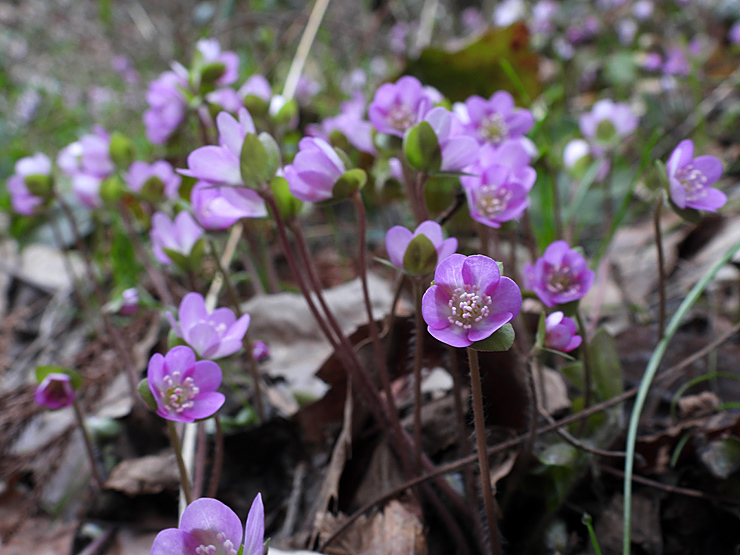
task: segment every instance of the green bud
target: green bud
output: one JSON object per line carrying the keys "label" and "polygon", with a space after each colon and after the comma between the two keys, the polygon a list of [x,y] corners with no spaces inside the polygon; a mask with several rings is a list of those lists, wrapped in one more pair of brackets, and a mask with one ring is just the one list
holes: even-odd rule
{"label": "green bud", "polygon": [[289,221],[295,218],[301,211],[303,203],[293,195],[290,191],[288,182],[285,178],[276,176],[271,180],[270,185],[276,204],[281,215],[285,221]]}
{"label": "green bud", "polygon": [[214,62],[203,67],[200,72],[200,81],[202,85],[214,86],[216,81],[226,72],[226,66],[222,63],[218,62]]}
{"label": "green bud", "polygon": [[289,126],[293,120],[298,116],[298,104],[294,99],[287,102],[278,110],[276,114],[271,114],[274,123],[280,126]]}
{"label": "green bud", "polygon": [[243,99],[243,105],[249,112],[253,117],[258,116],[262,116],[267,114],[269,107],[269,103],[263,99],[255,95],[247,94]]}
{"label": "green bud", "polygon": [[407,132],[404,138],[403,145],[404,154],[410,166],[420,171],[427,173],[436,172],[440,170],[442,161],[442,155],[437,136],[430,124],[426,121],[422,121]]}
{"label": "green bud", "polygon": [[613,142],[616,138],[616,130],[613,123],[608,120],[602,120],[598,125],[596,131],[596,137],[599,142],[605,143],[609,143]]}
{"label": "green bud", "polygon": [[418,276],[428,275],[434,271],[437,265],[438,257],[436,249],[430,239],[425,234],[419,234],[413,238],[407,247],[403,260],[403,267],[404,271],[411,275]]}
{"label": "green bud", "polygon": [[135,158],[135,148],[131,140],[120,132],[114,132],[111,136],[109,151],[112,160],[117,167],[121,169],[127,169],[131,164]]}

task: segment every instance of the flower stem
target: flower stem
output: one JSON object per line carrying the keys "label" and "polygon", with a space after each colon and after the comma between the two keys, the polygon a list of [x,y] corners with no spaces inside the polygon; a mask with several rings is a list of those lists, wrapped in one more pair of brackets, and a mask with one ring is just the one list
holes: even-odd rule
{"label": "flower stem", "polygon": [[[246,351],[249,368],[253,383],[256,410],[259,422],[263,422],[265,418],[265,412],[262,400],[261,381],[261,377],[258,366],[253,354],[253,345],[249,337],[248,331],[246,332],[243,339],[243,343]],[[212,255],[218,270],[221,275],[231,302],[232,307],[238,318],[243,315],[236,290],[232,281],[229,273],[225,270],[223,262],[219,255],[214,241],[210,242]]]}
{"label": "flower stem", "polygon": [[93,477],[98,489],[102,490],[104,482],[96,459],[92,440],[85,425],[83,414],[76,397],[73,402],[73,407],[76,419],[82,434],[86,450],[89,460]]}
{"label": "flower stem", "polygon": [[223,439],[223,433],[219,417],[216,413],[213,418],[214,418],[216,432],[215,435],[215,447],[214,458],[207,496],[212,498],[216,497],[217,492],[223,465],[224,446]]}
{"label": "flower stem", "polygon": [[492,555],[500,555],[501,551],[495,502],[492,490],[488,457],[487,452],[487,444],[483,404],[482,387],[478,356],[478,352],[468,346],[467,350],[471,375],[471,387],[473,399],[474,421],[478,459],[480,469],[481,489],[484,501],[489,529]]}
{"label": "flower stem", "polygon": [[[584,371],[584,402],[582,411],[590,407],[592,400],[592,374],[590,362],[590,355],[588,335],[584,321],[581,315],[580,309],[577,309],[575,313],[576,319],[581,332],[582,340],[581,348],[583,354],[582,358]],[[583,419],[579,426],[579,434],[582,435],[584,434],[588,425],[588,419]]]}
{"label": "flower stem", "polygon": [[175,453],[176,458],[180,475],[181,487],[184,494],[187,505],[188,505],[193,501],[189,475],[188,474],[182,454],[181,443],[176,428],[175,422],[171,420],[167,420],[167,428],[171,444]]}
{"label": "flower stem", "polygon": [[663,338],[665,326],[666,312],[666,283],[664,254],[661,225],[660,224],[660,215],[663,199],[662,194],[658,198],[654,211],[654,227],[656,238],[656,244],[657,248],[659,281],[658,285],[659,293],[659,306],[658,331],[657,336],[659,341]]}
{"label": "flower stem", "polygon": [[415,343],[414,366],[414,432],[415,454],[414,468],[417,473],[421,470],[421,456],[423,451],[422,444],[422,392],[421,388],[422,376],[422,359],[423,355],[424,323],[421,311],[422,292],[423,290],[419,277],[413,280],[413,285],[415,304]]}

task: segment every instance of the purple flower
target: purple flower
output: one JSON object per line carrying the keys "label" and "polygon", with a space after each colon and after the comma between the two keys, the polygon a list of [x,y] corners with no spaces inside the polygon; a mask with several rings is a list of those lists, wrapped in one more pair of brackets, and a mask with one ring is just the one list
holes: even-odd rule
{"label": "purple flower", "polygon": [[651,71],[656,71],[662,67],[663,60],[660,54],[656,52],[652,52],[645,54],[642,60],[642,65],[646,70]]}
{"label": "purple flower", "polygon": [[257,97],[264,101],[268,105],[272,96],[272,90],[270,85],[266,78],[259,74],[254,74],[248,78],[246,82],[239,89],[238,93],[242,98],[248,95]]}
{"label": "purple flower", "polygon": [[344,163],[334,149],[325,141],[320,138],[302,138],[299,144],[299,150],[292,163],[284,168],[284,175],[289,184],[290,191],[298,199],[307,202],[320,202],[333,198],[333,187],[346,171]]}
{"label": "purple flower", "polygon": [[191,195],[191,201],[194,215],[199,224],[206,229],[217,230],[226,229],[242,218],[258,218],[267,216],[267,211],[264,201],[256,191],[242,187],[230,187],[226,186],[220,187],[204,181],[199,181],[193,188]]}
{"label": "purple flower", "polygon": [[196,47],[201,56],[201,62],[204,66],[217,63],[223,64],[224,68],[224,72],[215,82],[216,85],[221,86],[231,85],[236,81],[238,77],[239,59],[237,54],[231,51],[222,51],[219,43],[216,38],[197,40]]}
{"label": "purple flower", "polygon": [[326,118],[318,125],[314,124],[307,127],[307,133],[311,136],[319,138],[329,142],[331,135],[335,130],[341,132],[354,147],[363,152],[371,154],[377,154],[373,142],[372,133],[373,125],[362,118],[365,111],[365,101],[362,93],[358,91],[354,93],[352,98],[342,103],[340,107],[340,112],[337,116]]}
{"label": "purple flower", "polygon": [[435,272],[434,283],[425,293],[422,300],[422,314],[431,335],[437,339],[454,347],[467,347],[478,341],[486,339],[505,324],[511,321],[520,311],[522,300],[521,291],[511,279],[501,276],[498,264],[494,260],[482,255],[465,256],[460,254],[452,254],[438,265]]}
{"label": "purple flower", "polygon": [[602,99],[595,103],[591,111],[582,115],[579,121],[580,128],[583,136],[597,148],[605,149],[618,145],[620,141],[634,132],[638,124],[638,118],[627,104],[614,102],[610,99]]}
{"label": "purple flower", "polygon": [[43,199],[35,195],[30,192],[26,183],[26,178],[35,176],[39,176],[50,181],[51,171],[51,161],[47,156],[41,153],[37,153],[32,156],[19,159],[15,165],[15,174],[8,178],[7,183],[7,189],[11,196],[11,203],[13,210],[19,214],[25,215],[29,215],[33,214],[37,206],[43,203]]}
{"label": "purple flower", "polygon": [[75,391],[70,376],[64,373],[49,373],[43,379],[36,389],[34,399],[36,403],[51,409],[56,409],[66,407],[73,404],[75,397]]}
{"label": "purple flower", "polygon": [[729,42],[736,45],[740,44],[740,21],[736,21],[732,26],[728,32],[728,38]]}
{"label": "purple flower", "polygon": [[191,252],[195,244],[200,238],[204,230],[196,223],[188,212],[182,210],[173,221],[165,214],[157,211],[152,217],[152,228],[150,232],[150,237],[152,241],[152,248],[156,257],[161,263],[169,265],[173,262],[162,249],[168,249],[179,253],[187,257]]}
{"label": "purple flower", "polygon": [[143,119],[146,129],[146,137],[154,144],[164,144],[184,120],[188,104],[185,92],[188,88],[188,71],[179,64],[173,64],[172,71],[167,71],[163,73],[155,80],[150,83],[147,91],[146,98],[149,108],[143,115]]}
{"label": "purple flower", "polygon": [[499,228],[501,223],[518,218],[528,206],[528,194],[536,179],[536,171],[528,166],[529,156],[519,142],[507,141],[498,149],[488,146],[482,148],[478,162],[465,170],[472,175],[461,176],[460,180],[466,193],[471,216],[475,220],[490,227]]}
{"label": "purple flower", "polygon": [[211,312],[207,310],[203,296],[197,293],[191,292],[182,299],[178,313],[179,323],[169,311],[167,317],[176,334],[187,342],[201,358],[218,359],[231,355],[240,349],[250,321],[250,317],[247,313],[237,320],[232,310],[225,308],[219,308]]}
{"label": "purple flower", "polygon": [[402,137],[407,130],[421,120],[437,101],[441,100],[441,94],[435,89],[428,87],[423,87],[419,80],[411,76],[403,76],[394,83],[385,83],[378,88],[368,110],[368,118],[378,132]]}
{"label": "purple flower", "polygon": [[475,139],[465,134],[463,127],[456,115],[443,107],[435,107],[424,116],[424,121],[428,122],[436,134],[441,151],[442,159],[440,171],[459,171],[474,162],[478,156],[479,147]]}
{"label": "purple flower", "polygon": [[231,113],[236,113],[243,105],[242,97],[234,89],[226,87],[215,90],[208,93],[204,96],[207,102],[218,107],[223,111]]}
{"label": "purple flower", "polygon": [[663,73],[667,75],[673,75],[686,76],[690,74],[691,68],[689,62],[683,49],[679,47],[669,48],[666,54],[666,58],[663,67]]}
{"label": "purple flower", "polygon": [[543,255],[534,264],[526,263],[523,269],[524,286],[534,291],[539,298],[546,306],[551,307],[580,299],[587,293],[594,281],[594,272],[588,268],[585,260],[581,254],[570,248],[565,241],[555,241],[547,247]]}
{"label": "purple flower", "polygon": [[582,337],[576,334],[577,330],[575,322],[570,318],[564,316],[563,312],[557,311],[546,317],[545,324],[545,331],[544,346],[549,349],[562,352],[570,352],[579,346],[582,341]]}
{"label": "purple flower", "polygon": [[252,345],[252,355],[256,362],[264,362],[270,358],[270,353],[269,349],[267,345],[264,341],[260,340],[255,340]]}
{"label": "purple flower", "polygon": [[671,155],[666,166],[669,182],[669,188],[671,199],[675,205],[682,209],[689,208],[714,212],[723,206],[728,199],[725,194],[710,186],[719,179],[723,170],[721,162],[716,157],[707,155],[693,158],[694,146],[691,140],[686,139],[680,142]]}
{"label": "purple flower", "polygon": [[152,356],[148,365],[147,374],[148,386],[157,404],[157,414],[165,419],[182,422],[191,422],[210,417],[218,411],[225,401],[225,396],[216,391],[222,380],[222,371],[216,363],[211,361],[196,361],[195,352],[188,346],[175,346],[165,356],[157,353]]}
{"label": "purple flower", "polygon": [[457,238],[450,238],[445,240],[441,225],[434,221],[429,220],[420,224],[413,233],[408,229],[402,226],[394,226],[386,233],[386,250],[389,256],[391,263],[400,269],[404,270],[404,259],[407,249],[413,238],[422,235],[426,236],[430,241],[436,250],[437,256],[436,264],[438,264],[456,251],[458,243]]}
{"label": "purple flower", "polygon": [[124,177],[126,182],[131,190],[136,193],[140,193],[147,182],[155,179],[160,181],[164,190],[164,194],[167,198],[172,199],[176,197],[181,183],[181,177],[175,173],[171,165],[162,159],[150,164],[140,161],[133,162],[129,168],[128,172]]}
{"label": "purple flower", "polygon": [[241,108],[238,113],[239,121],[226,112],[219,113],[216,119],[219,135],[219,146],[210,145],[201,147],[190,153],[187,160],[188,170],[178,170],[182,174],[217,185],[230,185],[234,186],[243,185],[240,166],[241,149],[246,135],[257,133],[251,116],[245,108]]}
{"label": "purple flower", "polygon": [[134,314],[138,311],[140,300],[137,289],[133,287],[124,290],[121,294],[123,303],[117,313],[123,316],[130,316]]}
{"label": "purple flower", "polygon": [[151,551],[151,555],[236,555],[242,545],[242,538],[244,538],[243,555],[262,555],[264,551],[264,507],[260,493],[255,498],[248,514],[245,532],[243,533],[240,519],[230,508],[218,500],[210,498],[201,498],[194,501],[184,510],[180,522],[179,528],[172,528],[161,531],[155,539]]}
{"label": "purple flower", "polygon": [[115,171],[115,166],[110,155],[110,137],[104,129],[99,127],[94,130],[94,133],[85,135],[77,141],[72,143],[60,151],[57,158],[57,163],[62,171],[68,175],[73,177],[79,173],[83,173],[94,177],[105,178]]}
{"label": "purple flower", "polygon": [[456,104],[455,110],[470,134],[476,138],[481,144],[486,143],[497,145],[508,139],[523,137],[534,125],[534,118],[529,110],[516,108],[511,94],[506,91],[497,91],[488,100],[476,95],[469,97],[464,104]]}

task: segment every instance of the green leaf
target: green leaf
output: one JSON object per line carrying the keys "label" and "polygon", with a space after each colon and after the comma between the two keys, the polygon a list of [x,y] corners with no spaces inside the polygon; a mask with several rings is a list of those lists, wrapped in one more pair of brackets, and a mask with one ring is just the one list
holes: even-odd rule
{"label": "green leaf", "polygon": [[56,373],[61,374],[65,374],[69,376],[72,385],[75,390],[77,390],[82,386],[83,380],[82,376],[75,370],[68,368],[50,365],[36,366],[35,372],[35,376],[38,383],[41,383],[47,375]]}
{"label": "green leaf", "polygon": [[225,64],[218,62],[214,62],[203,67],[201,71],[200,76],[201,83],[209,85],[213,85],[225,72],[226,68]]}
{"label": "green leaf", "polygon": [[121,227],[120,223],[117,222],[113,227],[113,235],[111,244],[110,255],[111,268],[115,284],[123,289],[137,285],[139,273],[141,266],[136,256],[134,247],[127,233]]}
{"label": "green leaf", "polygon": [[423,234],[419,234],[413,238],[407,247],[403,260],[403,269],[411,275],[420,276],[427,275],[434,271],[437,265],[438,255],[433,243],[428,237]]}
{"label": "green leaf", "polygon": [[[504,28],[495,28],[476,38],[458,50],[446,50],[442,48],[428,48],[422,51],[417,60],[409,60],[403,73],[417,77],[421,82],[434,87],[453,102],[462,101],[475,94],[488,98],[497,90],[508,90],[520,105],[538,97],[542,88],[539,78],[540,59],[529,44],[529,32],[525,23],[519,22]],[[515,67],[515,77],[510,74]]]}
{"label": "green leaf", "polygon": [[137,387],[138,392],[142,398],[146,403],[153,411],[157,411],[158,407],[155,399],[148,385],[148,380],[149,379],[145,378],[140,381]]}
{"label": "green leaf", "polygon": [[622,372],[615,340],[604,328],[599,328],[588,344],[588,349],[593,389],[599,401],[605,401],[619,395],[623,390]]}
{"label": "green leaf", "polygon": [[248,94],[244,96],[243,102],[244,106],[249,112],[253,116],[262,115],[266,114],[269,108],[269,103],[263,99],[255,95]]}
{"label": "green leaf", "polygon": [[247,134],[244,139],[240,155],[240,169],[242,179],[246,187],[253,189],[258,189],[263,185],[270,182],[277,169],[274,153],[268,153],[268,149],[260,138],[254,134]]}
{"label": "green leaf", "polygon": [[321,204],[338,202],[347,199],[364,186],[367,180],[367,176],[364,170],[357,168],[346,172],[338,179],[333,188],[333,198]]}
{"label": "green leaf", "polygon": [[410,129],[405,135],[403,143],[404,154],[410,166],[418,170],[426,173],[435,172],[441,168],[442,156],[437,136],[429,123],[424,120]]}
{"label": "green leaf", "polygon": [[486,339],[473,343],[470,348],[480,351],[506,351],[510,349],[513,344],[515,337],[515,333],[513,327],[509,322],[496,331]]}
{"label": "green leaf", "polygon": [[289,221],[295,218],[301,211],[303,203],[292,194],[290,190],[288,181],[282,177],[276,176],[271,180],[270,185],[273,195],[279,211],[284,220]]}
{"label": "green leaf", "polygon": [[576,361],[572,363],[563,365],[561,368],[561,372],[569,379],[574,386],[582,390],[584,386],[584,370],[582,361]]}

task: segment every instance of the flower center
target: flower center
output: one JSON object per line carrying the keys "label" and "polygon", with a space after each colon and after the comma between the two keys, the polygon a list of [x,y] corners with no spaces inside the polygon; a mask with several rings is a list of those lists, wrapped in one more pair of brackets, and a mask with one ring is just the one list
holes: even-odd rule
{"label": "flower center", "polygon": [[464,286],[455,288],[451,297],[448,303],[451,311],[448,321],[452,324],[467,330],[471,329],[473,325],[489,315],[492,300],[490,296],[480,293],[478,285],[465,285]]}
{"label": "flower center", "polygon": [[694,201],[706,196],[707,177],[699,170],[694,168],[693,164],[689,164],[677,171],[676,177],[686,190],[686,201]]}
{"label": "flower center", "polygon": [[558,266],[548,268],[547,277],[547,283],[546,287],[551,293],[561,295],[569,295],[577,292],[581,289],[572,268],[568,265]]}
{"label": "flower center", "polygon": [[216,323],[210,320],[205,319],[201,318],[196,323],[199,324],[207,325],[214,329],[220,338],[224,335],[227,330],[227,326],[225,323],[221,322]]}
{"label": "flower center", "polygon": [[494,112],[482,119],[479,128],[479,135],[484,140],[496,144],[502,142],[507,136],[509,132],[509,128],[505,121],[504,117],[500,113]]}
{"label": "flower center", "polygon": [[200,391],[190,376],[182,380],[181,372],[175,371],[163,378],[164,386],[160,388],[160,393],[165,402],[167,412],[180,414],[185,410],[193,406],[193,399]]}
{"label": "flower center", "polygon": [[217,543],[219,545],[209,544],[202,544],[195,549],[196,555],[237,555],[237,550],[231,540],[228,540],[223,532],[219,532],[216,537]]}
{"label": "flower center", "polygon": [[406,104],[397,103],[390,109],[386,118],[386,123],[391,127],[400,131],[405,131],[415,123],[415,116],[411,109]]}
{"label": "flower center", "polygon": [[512,192],[502,187],[495,187],[488,185],[484,185],[479,189],[476,204],[478,211],[489,219],[494,219],[507,209],[509,202],[513,196]]}

